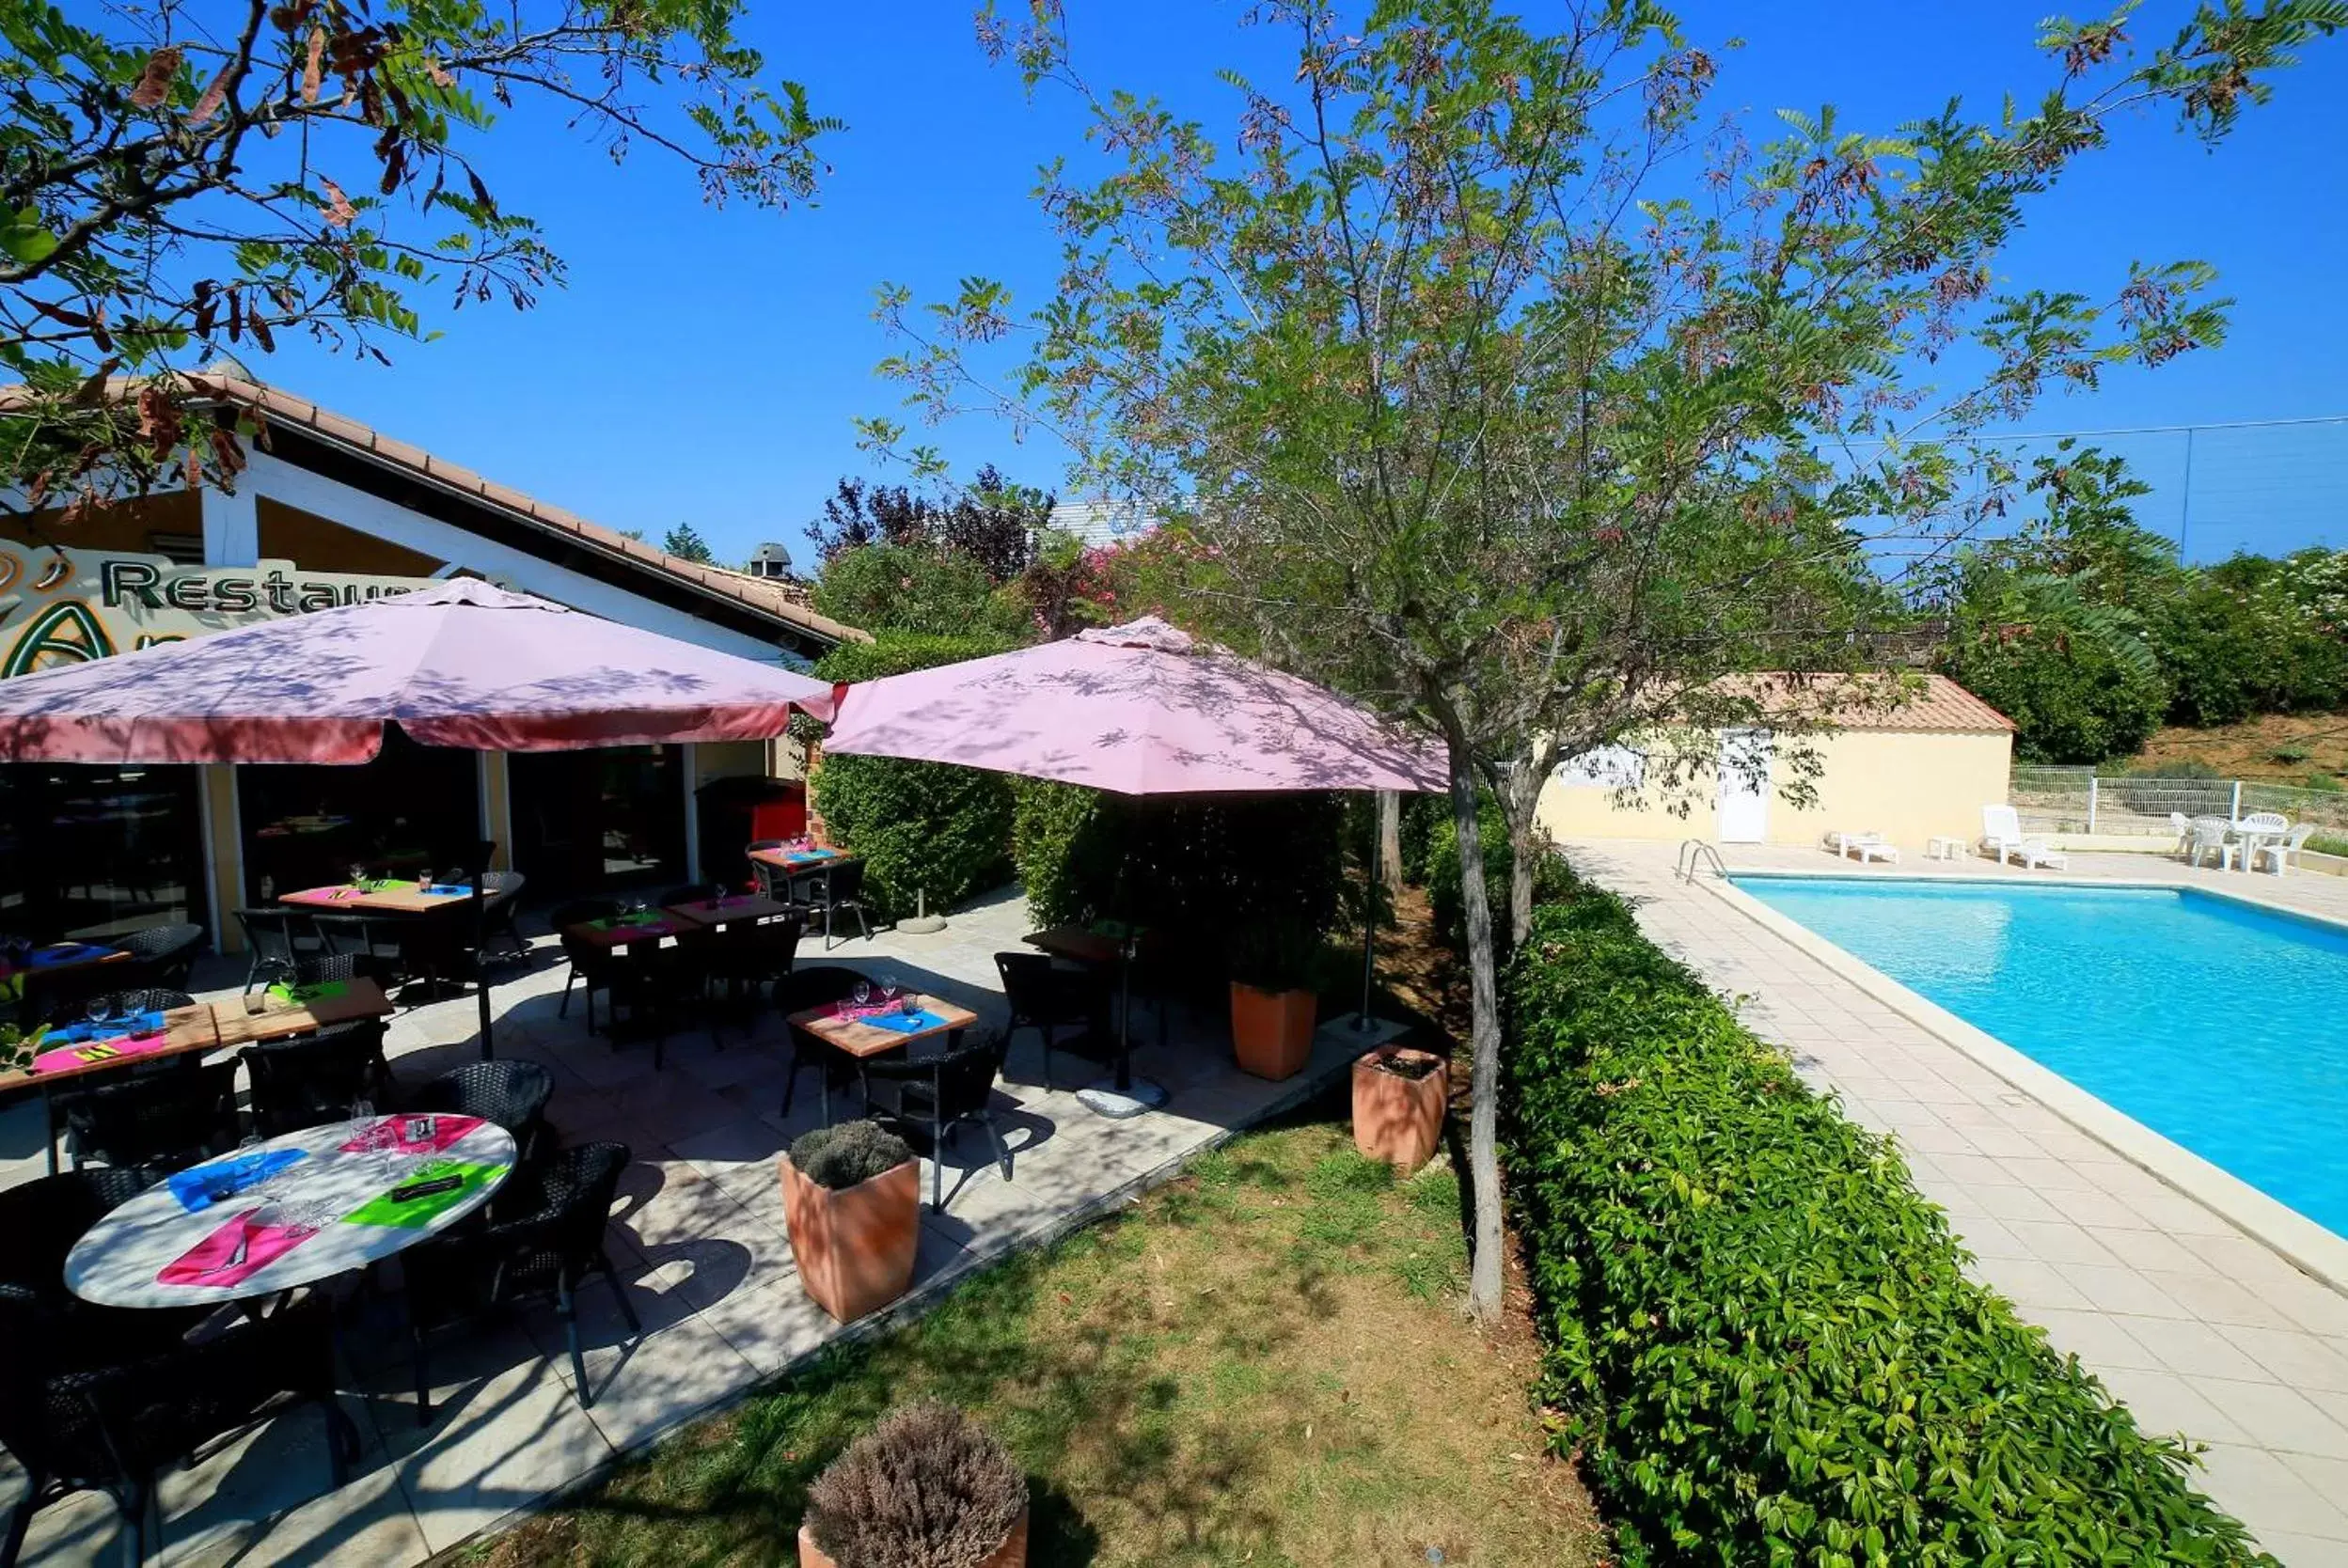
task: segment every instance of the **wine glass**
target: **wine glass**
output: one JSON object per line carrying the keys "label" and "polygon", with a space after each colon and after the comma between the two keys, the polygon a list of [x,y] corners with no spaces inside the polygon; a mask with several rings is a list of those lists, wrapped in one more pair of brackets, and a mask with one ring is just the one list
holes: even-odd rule
{"label": "wine glass", "polygon": [[853,1001],[859,1007],[868,1005],[873,995],[873,987],[869,981],[859,979],[854,984],[851,994]]}
{"label": "wine glass", "polygon": [[89,1027],[88,1032],[93,1039],[102,1031],[102,1027],[109,1020],[110,1011],[107,997],[99,995],[90,996],[85,1003],[85,1013]]}
{"label": "wine glass", "polygon": [[418,892],[425,892],[431,889],[433,882],[434,872],[430,869],[418,869],[416,874]]}
{"label": "wine glass", "polygon": [[883,972],[877,978],[881,995],[884,1000],[894,1002],[898,997],[902,989],[898,977],[892,972]]}
{"label": "wine glass", "polygon": [[363,863],[354,862],[348,868],[349,879],[352,886],[364,889],[367,879],[367,870]]}

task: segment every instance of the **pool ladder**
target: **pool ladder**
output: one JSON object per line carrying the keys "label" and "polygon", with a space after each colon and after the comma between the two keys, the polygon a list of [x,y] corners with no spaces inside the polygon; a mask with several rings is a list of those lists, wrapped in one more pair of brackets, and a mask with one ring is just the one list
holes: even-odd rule
{"label": "pool ladder", "polygon": [[1675,879],[1692,885],[1698,871],[1708,860],[1718,878],[1725,881],[1729,876],[1714,844],[1699,839],[1688,839],[1680,844],[1675,863]]}

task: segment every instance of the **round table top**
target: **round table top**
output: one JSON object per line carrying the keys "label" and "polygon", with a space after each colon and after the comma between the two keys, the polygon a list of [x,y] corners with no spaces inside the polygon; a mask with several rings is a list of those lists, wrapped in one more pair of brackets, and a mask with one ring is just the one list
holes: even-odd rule
{"label": "round table top", "polygon": [[64,1282],[78,1297],[102,1305],[134,1309],[209,1305],[270,1294],[357,1269],[431,1238],[486,1203],[510,1175],[516,1158],[515,1139],[503,1128],[477,1118],[441,1114],[375,1116],[304,1129],[210,1160],[165,1180],[108,1214],[75,1244],[65,1262]]}

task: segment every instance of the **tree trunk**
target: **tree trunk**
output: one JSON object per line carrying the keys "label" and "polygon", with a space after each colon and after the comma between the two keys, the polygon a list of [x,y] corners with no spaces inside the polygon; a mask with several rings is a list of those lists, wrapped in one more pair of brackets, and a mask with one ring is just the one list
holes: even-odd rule
{"label": "tree trunk", "polygon": [[1462,744],[1455,737],[1449,747],[1450,793],[1461,846],[1472,846],[1459,858],[1472,996],[1472,1097],[1470,1170],[1473,1203],[1472,1264],[1467,1310],[1481,1325],[1495,1323],[1502,1304],[1503,1209],[1496,1145],[1501,1030],[1491,911],[1481,855],[1471,848],[1479,842],[1476,783],[1472,762]]}
{"label": "tree trunk", "polygon": [[1401,795],[1395,792],[1382,792],[1378,798],[1378,874],[1390,893],[1398,893],[1403,884],[1403,872],[1399,828]]}
{"label": "tree trunk", "polygon": [[1529,844],[1511,828],[1511,868],[1509,888],[1509,923],[1511,950],[1521,948],[1529,937],[1533,908],[1536,858],[1543,851],[1536,844]]}

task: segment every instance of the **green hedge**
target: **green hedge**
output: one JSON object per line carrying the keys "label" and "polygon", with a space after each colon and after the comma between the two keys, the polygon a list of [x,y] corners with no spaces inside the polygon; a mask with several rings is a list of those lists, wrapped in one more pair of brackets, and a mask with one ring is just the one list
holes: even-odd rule
{"label": "green hedge", "polygon": [[1619,900],[1584,890],[1543,909],[1510,972],[1505,1152],[1547,1354],[1547,1399],[1572,1414],[1567,1432],[1616,1523],[1623,1563],[2269,1563],[2187,1481],[2189,1462],[2175,1444],[2145,1435],[2074,1359],[2058,1356],[1994,1294],[1966,1280],[1942,1213],[1918,1197],[1892,1143],[1858,1128],[1800,1082],[1782,1055],[1755,1039],[1691,974],[1643,939]]}
{"label": "green hedge", "polygon": [[[914,913],[917,890],[924,891],[932,910],[946,909],[1010,880],[1015,805],[1011,780],[1002,775],[956,766],[859,756],[827,755],[810,780],[811,798],[834,841],[864,857],[868,902],[884,919]],[[872,643],[843,643],[827,653],[815,668],[821,679],[863,681],[1002,651],[1012,644],[999,637],[883,633]]]}
{"label": "green hedge", "polygon": [[[1428,830],[1425,879],[1437,933],[1455,951],[1465,952],[1466,935],[1458,837],[1448,796],[1440,797],[1445,814]],[[1479,833],[1482,843],[1488,899],[1500,948],[1507,946],[1509,879],[1515,859],[1498,803],[1488,795],[1479,801]],[[1563,861],[1554,855],[1543,855],[1535,870],[1535,898],[1537,904],[1556,898],[1566,890],[1570,878]]]}
{"label": "green hedge", "polygon": [[1024,780],[1018,782],[1015,856],[1032,913],[1039,924],[1079,923],[1105,917],[1132,920],[1158,930],[1169,956],[1220,977],[1232,936],[1266,919],[1295,923],[1318,935],[1334,925],[1347,873],[1343,847],[1346,814],[1341,797],[1332,793],[1131,798],[1060,784]]}

